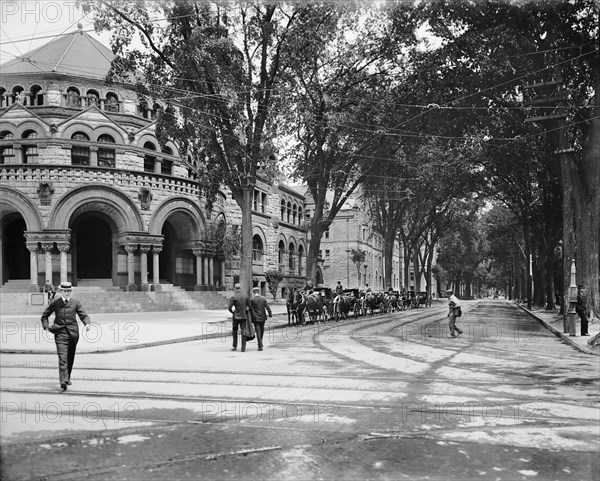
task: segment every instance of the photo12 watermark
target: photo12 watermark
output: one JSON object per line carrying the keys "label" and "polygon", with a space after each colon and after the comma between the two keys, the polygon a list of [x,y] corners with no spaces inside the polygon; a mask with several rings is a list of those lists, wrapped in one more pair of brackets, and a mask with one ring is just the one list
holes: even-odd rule
{"label": "photo12 watermark", "polygon": [[92,21],[92,18],[87,18],[75,1],[2,1],[0,4],[0,18],[3,25],[16,24],[34,24],[38,23],[57,24],[72,24],[76,22],[87,22]]}
{"label": "photo12 watermark", "polygon": [[0,406],[2,425],[8,422],[29,423],[73,423],[81,420],[86,423],[96,424],[109,420],[114,422],[133,423],[139,422],[138,416],[140,411],[139,407],[135,402],[127,401],[117,401],[105,407],[94,401],[81,402],[75,401],[62,401],[60,402],[37,402],[33,403],[17,402],[1,402]]}

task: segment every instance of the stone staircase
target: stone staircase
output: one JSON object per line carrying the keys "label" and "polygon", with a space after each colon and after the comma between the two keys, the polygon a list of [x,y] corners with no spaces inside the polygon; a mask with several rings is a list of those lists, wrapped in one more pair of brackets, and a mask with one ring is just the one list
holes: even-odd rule
{"label": "stone staircase", "polygon": [[[73,297],[79,299],[88,313],[135,312],[222,309],[227,308],[228,299],[213,291],[187,291],[171,284],[161,284],[161,292],[135,291],[125,291],[118,287],[113,287],[111,279],[78,280],[78,285],[73,288]],[[8,282],[0,288],[0,314],[14,315],[19,314],[29,315],[34,314],[41,314],[47,303],[31,305],[31,297],[28,292],[29,286],[29,280]]]}

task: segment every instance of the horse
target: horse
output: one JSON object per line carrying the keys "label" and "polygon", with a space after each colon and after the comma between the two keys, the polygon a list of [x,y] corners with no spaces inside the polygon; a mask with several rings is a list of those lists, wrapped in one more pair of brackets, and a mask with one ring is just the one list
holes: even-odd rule
{"label": "horse", "polygon": [[352,306],[353,298],[342,294],[338,294],[335,298],[333,302],[333,316],[337,322],[340,318],[348,319],[348,314]]}
{"label": "horse", "polygon": [[293,289],[290,293],[286,301],[286,305],[288,317],[288,326],[293,325],[299,324],[303,314],[304,308],[304,297],[302,293]]}
{"label": "horse", "polygon": [[310,294],[304,297],[306,309],[310,318],[311,322],[319,322],[319,316],[322,316],[323,322],[327,322],[328,318],[327,311],[323,304],[323,301],[321,297],[318,293],[311,292]]}

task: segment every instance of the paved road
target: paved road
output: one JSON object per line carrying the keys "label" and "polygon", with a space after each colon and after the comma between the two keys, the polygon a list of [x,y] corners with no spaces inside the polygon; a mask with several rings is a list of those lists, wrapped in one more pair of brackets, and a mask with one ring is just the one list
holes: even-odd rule
{"label": "paved road", "polygon": [[468,302],[461,325],[465,333],[458,340],[447,337],[443,305],[395,314],[270,331],[264,351],[258,352],[253,342],[245,353],[230,351],[230,338],[225,337],[107,354],[82,354],[76,361],[72,388],[62,395],[56,391],[56,360],[54,355],[2,354],[1,363],[3,470],[6,479],[89,479],[93,480],[182,479],[457,479],[507,480],[522,479],[599,480],[599,358],[581,353],[565,344],[507,301]]}

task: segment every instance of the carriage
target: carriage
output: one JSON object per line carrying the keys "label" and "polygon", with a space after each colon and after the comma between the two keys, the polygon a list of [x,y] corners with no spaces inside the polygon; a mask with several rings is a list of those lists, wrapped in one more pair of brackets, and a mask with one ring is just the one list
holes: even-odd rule
{"label": "carriage", "polygon": [[344,289],[340,295],[335,297],[332,314],[337,322],[340,318],[348,318],[351,310],[355,319],[361,314],[360,302],[361,302],[359,289]]}

